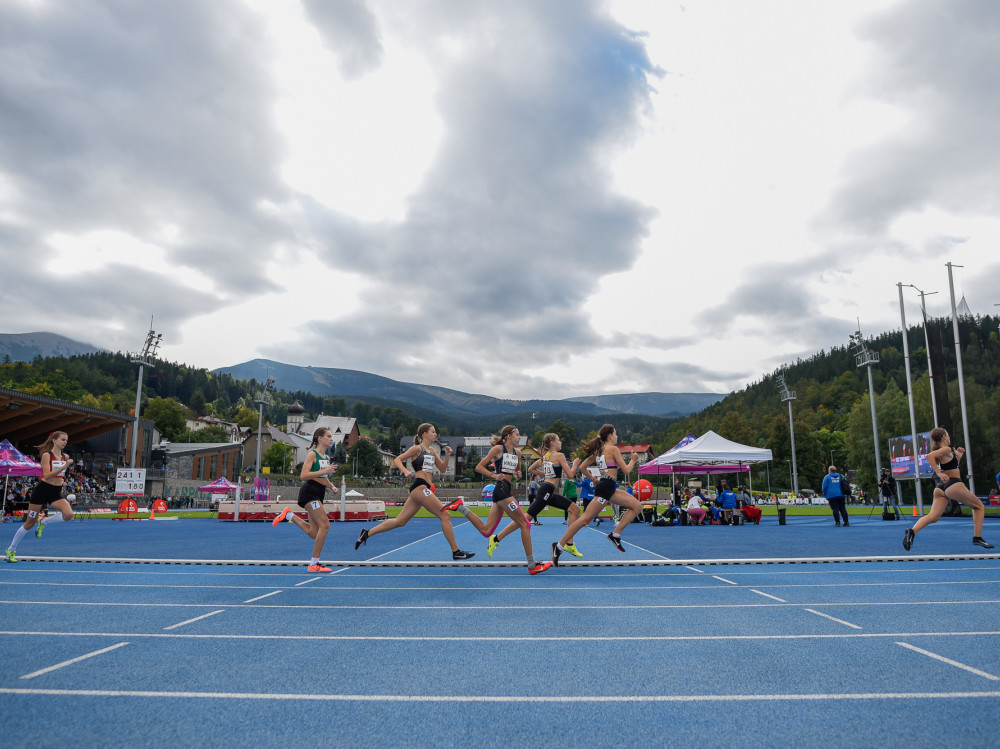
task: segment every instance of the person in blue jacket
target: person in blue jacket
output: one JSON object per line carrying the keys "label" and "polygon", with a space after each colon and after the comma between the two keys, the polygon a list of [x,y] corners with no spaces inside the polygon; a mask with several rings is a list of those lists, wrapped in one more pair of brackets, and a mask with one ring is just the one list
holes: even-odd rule
{"label": "person in blue jacket", "polygon": [[836,467],[831,465],[828,470],[828,474],[824,479],[822,485],[822,492],[831,507],[836,527],[840,527],[842,518],[844,527],[849,527],[849,519],[846,507],[845,488],[847,479],[838,473]]}
{"label": "person in blue jacket", "polygon": [[736,494],[732,491],[727,481],[720,481],[717,502],[722,511],[724,525],[731,523],[732,513],[737,509],[738,505]]}

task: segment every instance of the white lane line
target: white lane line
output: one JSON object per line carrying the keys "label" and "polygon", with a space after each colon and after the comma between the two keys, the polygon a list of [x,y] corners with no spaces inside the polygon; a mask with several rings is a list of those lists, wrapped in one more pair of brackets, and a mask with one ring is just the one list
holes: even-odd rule
{"label": "white lane line", "polygon": [[705,573],[704,571],[694,567],[690,566],[686,566],[685,568],[702,574],[706,574]]}
{"label": "white lane line", "polygon": [[[379,555],[370,558],[365,561],[374,561],[388,555],[393,554],[409,547],[438,536],[443,536],[443,532],[439,531],[438,532],[425,537],[400,547],[396,547],[396,548]],[[458,526],[465,524],[472,525],[466,521],[466,523],[459,523]],[[453,529],[455,526],[453,523]]]}
{"label": "white lane line", "polygon": [[119,648],[129,644],[128,642],[122,642],[112,646],[95,651],[54,665],[22,676],[21,679],[30,679],[56,670],[64,667],[90,658]]}
{"label": "white lane line", "polygon": [[967,671],[990,680],[1000,681],[1000,677],[991,674],[950,659],[904,642],[896,642],[896,644],[911,650],[956,667]]}
{"label": "white lane line", "polygon": [[224,610],[220,609],[191,619],[174,624],[164,628],[165,631],[175,629],[188,624],[210,617],[223,612]]}
{"label": "white lane line", "polygon": [[333,702],[370,702],[375,701],[421,703],[516,703],[521,704],[558,703],[563,704],[612,702],[676,703],[759,700],[764,701],[813,701],[881,699],[885,700],[995,698],[1000,697],[1000,691],[851,693],[781,694],[605,695],[590,694],[557,696],[545,695],[437,695],[262,693],[100,690],[71,690],[15,688],[0,688],[0,694],[60,696],[155,698],[224,699],[253,700]]}
{"label": "white lane line", "polygon": [[279,590],[250,599],[243,602],[244,604],[251,603],[258,601],[271,596],[276,595],[283,592]]}
{"label": "white lane line", "polygon": [[[166,639],[241,640],[279,641],[286,640],[345,641],[426,642],[459,643],[469,641],[497,643],[497,635],[474,636],[390,635],[368,634],[342,635],[311,635],[305,634],[271,635],[214,633],[206,634],[168,633],[157,632],[148,633],[33,631],[0,631],[0,636],[90,637]],[[643,635],[644,640],[668,642],[815,640],[874,639],[927,637],[1000,636],[1000,631],[966,631],[962,632],[922,632],[854,633],[844,632],[819,634],[815,633],[782,635],[776,634],[747,635],[741,634],[692,635]],[[575,636],[569,641],[563,636],[517,636],[509,637],[505,635],[504,640],[529,643],[541,642],[619,642],[634,641],[634,636]]]}
{"label": "white lane line", "polygon": [[321,577],[315,577],[306,580],[299,583],[296,583],[294,587],[297,587],[311,583],[316,581],[322,579]]}
{"label": "white lane line", "polygon": [[[623,545],[630,546],[664,560],[670,560],[671,558],[657,553],[633,543],[626,541],[623,536],[622,541]],[[593,528],[588,525],[586,529],[598,533],[606,538],[608,536],[597,528]]]}
{"label": "white lane line", "polygon": [[764,592],[755,589],[751,589],[751,591],[760,595],[779,602],[786,603],[788,602],[784,599],[782,599]]}
{"label": "white lane line", "polygon": [[712,575],[713,578],[732,585],[737,585],[739,584],[735,582],[716,575]]}
{"label": "white lane line", "polygon": [[[266,606],[270,609],[335,610],[418,610],[428,609],[471,610],[561,610],[565,609],[602,610],[626,609],[633,610],[656,610],[679,609],[690,610],[709,609],[776,608],[814,606],[832,607],[927,606],[938,606],[993,605],[1000,604],[1000,600],[975,600],[967,601],[854,602],[831,603],[827,601],[811,602],[781,603],[668,604],[632,605],[598,605],[578,606],[568,605],[477,605],[455,606],[305,604],[283,604]],[[245,604],[235,604],[228,602],[202,603],[118,602],[48,601],[32,601],[0,600],[0,604],[31,606],[81,606],[124,607],[195,608],[203,609],[218,606],[233,608],[259,608]],[[715,586],[713,590],[724,590]]]}
{"label": "white lane line", "polygon": [[855,629],[862,629],[862,627],[843,620],[815,610],[806,607],[805,611],[809,612]]}

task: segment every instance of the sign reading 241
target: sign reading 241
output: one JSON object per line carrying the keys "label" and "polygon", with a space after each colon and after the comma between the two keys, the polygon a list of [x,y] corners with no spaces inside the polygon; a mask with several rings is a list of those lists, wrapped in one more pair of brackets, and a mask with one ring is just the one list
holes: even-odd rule
{"label": "sign reading 241", "polygon": [[145,481],[146,469],[142,468],[117,468],[116,473],[115,496],[138,497],[143,497],[145,490]]}

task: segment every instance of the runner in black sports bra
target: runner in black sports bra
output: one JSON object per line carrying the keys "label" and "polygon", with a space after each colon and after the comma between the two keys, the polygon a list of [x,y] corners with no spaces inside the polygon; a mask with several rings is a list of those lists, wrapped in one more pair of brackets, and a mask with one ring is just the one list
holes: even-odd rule
{"label": "runner in black sports bra", "polygon": [[[936,523],[945,511],[950,500],[958,501],[970,507],[973,513],[974,529],[973,544],[990,550],[994,546],[984,540],[981,535],[985,512],[983,504],[965,485],[961,479],[959,469],[960,461],[965,454],[964,447],[952,447],[950,436],[945,429],[938,427],[930,432],[933,448],[926,457],[937,477],[930,513],[919,518],[915,524],[904,532],[903,546],[906,551],[910,549],[917,533],[928,525]],[[948,460],[941,462],[945,455],[949,455]]]}

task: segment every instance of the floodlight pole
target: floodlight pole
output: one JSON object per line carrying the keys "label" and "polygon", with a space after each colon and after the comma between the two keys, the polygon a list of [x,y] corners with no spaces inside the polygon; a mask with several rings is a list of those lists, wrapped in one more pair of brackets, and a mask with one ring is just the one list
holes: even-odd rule
{"label": "floodlight pole", "polygon": [[263,389],[255,400],[259,408],[259,415],[256,446],[256,456],[255,477],[259,479],[261,466],[262,419],[263,407],[269,403],[269,391],[273,388],[274,382],[273,378],[267,377]]}
{"label": "floodlight pole", "polygon": [[789,391],[786,385],[783,375],[778,375],[777,379],[781,390],[781,400],[788,403],[789,424],[790,428],[791,460],[791,469],[794,495],[798,497],[799,491],[797,471],[796,454],[794,434],[794,429],[791,402],[796,399],[796,395],[794,391]]}
{"label": "floodlight pole", "polygon": [[138,438],[140,426],[140,408],[144,366],[155,366],[153,361],[157,349],[162,343],[162,334],[157,334],[151,327],[147,334],[142,350],[134,355],[131,362],[139,364],[137,392],[134,413],[135,417],[134,421],[130,457],[130,464],[132,468],[137,467],[137,460]]}
{"label": "floodlight pole", "polygon": [[871,366],[880,362],[879,353],[869,351],[863,339],[859,324],[857,332],[849,337],[856,349],[855,356],[857,367],[867,366],[867,372],[873,429],[873,435],[875,451],[876,476],[881,476],[881,468],[880,447],[874,391],[873,378]]}
{"label": "floodlight pole", "polygon": [[946,264],[948,271],[953,327],[956,351],[957,370],[963,427],[965,443],[965,459],[967,464],[968,478],[968,487],[971,493],[975,494],[971,445],[964,384],[960,335],[955,297],[952,271],[952,267],[961,267],[948,262]]}
{"label": "floodlight pole", "polygon": [[928,366],[928,372],[934,427],[939,425],[935,391],[933,381],[933,371],[931,355],[925,302],[925,296],[938,293],[936,292],[925,292],[910,284],[910,286],[918,291],[921,299],[921,308],[924,332]]}
{"label": "floodlight pole", "polygon": [[919,446],[916,427],[910,361],[903,295],[903,283],[897,282],[899,298],[903,339],[904,361],[906,377],[907,391],[913,453],[914,477],[917,504],[920,513],[923,513],[922,490],[919,472]]}

